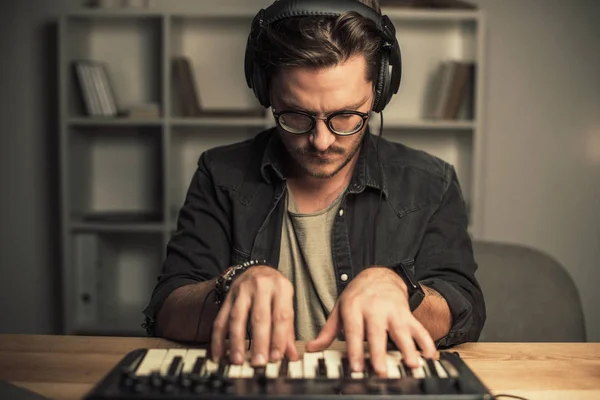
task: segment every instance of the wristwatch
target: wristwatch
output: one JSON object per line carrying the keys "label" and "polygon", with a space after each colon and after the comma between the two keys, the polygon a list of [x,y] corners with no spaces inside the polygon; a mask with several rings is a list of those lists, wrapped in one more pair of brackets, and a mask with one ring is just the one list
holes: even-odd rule
{"label": "wristwatch", "polygon": [[216,293],[216,304],[222,304],[225,300],[226,296],[233,282],[234,278],[252,266],[257,265],[267,265],[266,261],[252,260],[239,265],[232,266],[228,268],[217,278],[215,287]]}
{"label": "wristwatch", "polygon": [[410,310],[413,311],[420,305],[426,295],[418,282],[414,277],[414,261],[403,261],[387,266],[397,273],[404,281],[407,287]]}

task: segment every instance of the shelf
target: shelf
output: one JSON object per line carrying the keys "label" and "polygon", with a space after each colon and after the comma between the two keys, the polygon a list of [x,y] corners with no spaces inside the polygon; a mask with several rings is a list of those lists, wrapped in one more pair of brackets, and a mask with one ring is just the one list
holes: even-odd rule
{"label": "shelf", "polygon": [[70,215],[75,219],[94,223],[105,222],[86,218],[116,213],[131,215],[151,214],[156,222],[162,220],[163,194],[163,185],[162,134],[160,128],[124,127],[85,126],[69,128],[69,148],[68,156]]}
{"label": "shelf", "polygon": [[[403,129],[441,130],[471,130],[475,129],[476,124],[474,121],[460,120],[425,120],[427,119],[419,120],[386,120],[384,111],[384,128]],[[378,123],[379,121],[377,117],[373,119]]]}
{"label": "shelf", "polygon": [[481,18],[481,13],[477,10],[442,10],[420,9],[407,9],[388,7],[382,7],[382,14],[388,15],[391,20],[433,21],[446,21],[469,22],[476,21]]}
{"label": "shelf", "polygon": [[76,222],[72,222],[70,226],[72,232],[77,233],[90,232],[88,233],[115,232],[129,232],[136,233],[134,232],[147,233],[161,233],[164,229],[164,225],[159,223],[104,223],[82,222],[78,221]]}
{"label": "shelf", "polygon": [[124,13],[121,18],[96,18],[95,14],[80,13],[67,16],[64,21],[64,27],[61,32],[64,49],[62,62],[66,71],[66,79],[67,109],[65,115],[73,118],[76,123],[81,122],[87,114],[73,66],[75,62],[86,60],[102,63],[108,79],[109,88],[114,96],[117,109],[124,110],[136,105],[152,103],[159,105],[159,109],[163,112],[162,79],[162,49],[163,19],[156,17],[150,18]]}
{"label": "shelf", "polygon": [[73,269],[72,273],[73,285],[69,290],[73,305],[72,330],[79,333],[85,331],[89,334],[104,332],[118,334],[142,334],[143,310],[149,300],[162,264],[163,256],[163,235],[159,233],[119,233],[97,232],[95,233],[74,233],[70,235],[73,241],[72,256]]}
{"label": "shelf", "polygon": [[67,119],[67,124],[74,127],[99,126],[159,126],[164,123],[164,119],[127,118],[120,118],[108,117],[104,118],[100,117],[91,118],[85,117],[76,117]]}
{"label": "shelf", "polygon": [[209,126],[232,127],[264,127],[267,123],[265,118],[255,117],[243,118],[245,117],[233,117],[229,118],[219,117],[208,117],[206,118],[175,118],[171,120],[171,125],[181,127],[200,127]]}

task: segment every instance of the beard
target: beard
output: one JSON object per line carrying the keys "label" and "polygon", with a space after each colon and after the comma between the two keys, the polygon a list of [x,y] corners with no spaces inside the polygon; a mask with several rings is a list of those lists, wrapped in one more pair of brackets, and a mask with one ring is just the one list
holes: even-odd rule
{"label": "beard", "polygon": [[[361,148],[362,140],[365,134],[365,129],[355,135],[356,139],[345,148],[334,144],[323,152],[318,151],[312,144],[298,147],[292,147],[282,138],[284,144],[293,161],[300,170],[312,178],[323,179],[331,178],[341,171],[354,157]],[[340,155],[344,156],[341,161],[318,157],[330,156],[331,155]],[[323,171],[320,167],[328,165],[335,165],[334,169],[327,171]],[[279,134],[284,135],[284,131]]]}

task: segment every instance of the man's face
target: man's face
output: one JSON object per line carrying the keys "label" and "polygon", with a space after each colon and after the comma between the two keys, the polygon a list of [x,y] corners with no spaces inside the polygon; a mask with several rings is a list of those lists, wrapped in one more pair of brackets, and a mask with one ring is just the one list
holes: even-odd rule
{"label": "man's face", "polygon": [[[319,117],[324,117],[334,112],[343,110],[369,112],[373,101],[372,83],[366,80],[366,59],[362,56],[356,56],[343,63],[332,67],[317,69],[303,68],[283,69],[273,81],[272,102],[273,108],[278,112],[289,110],[303,111]],[[300,135],[294,135],[278,127],[278,132],[285,147],[292,158],[293,164],[300,172],[312,177],[326,179],[334,176],[355,157],[360,147],[361,140],[366,130],[367,124],[357,133],[349,136],[339,136],[330,131],[325,120],[319,120],[310,132]]]}

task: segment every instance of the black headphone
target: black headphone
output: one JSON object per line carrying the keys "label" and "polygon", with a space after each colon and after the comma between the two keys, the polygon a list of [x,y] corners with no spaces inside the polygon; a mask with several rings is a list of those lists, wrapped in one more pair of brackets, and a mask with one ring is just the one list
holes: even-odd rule
{"label": "black headphone", "polygon": [[254,52],[254,42],[260,33],[262,29],[277,21],[292,17],[305,16],[338,16],[346,12],[354,11],[374,22],[383,39],[381,54],[381,67],[375,87],[375,98],[373,112],[381,112],[389,102],[393,95],[397,93],[400,85],[402,68],[400,48],[396,36],[396,31],[394,26],[387,15],[381,15],[370,7],[356,0],[280,0],[265,9],[261,9],[253,19],[245,53],[245,72],[247,84],[253,91],[260,103],[266,108],[270,107],[269,81],[264,70],[256,58]]}

